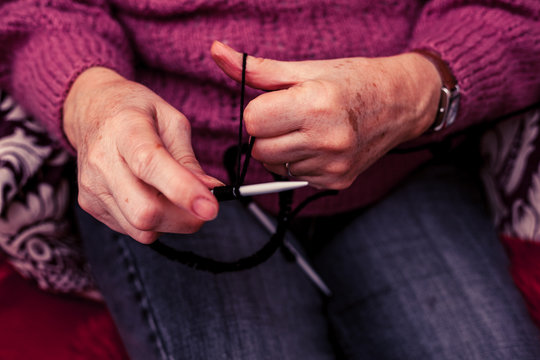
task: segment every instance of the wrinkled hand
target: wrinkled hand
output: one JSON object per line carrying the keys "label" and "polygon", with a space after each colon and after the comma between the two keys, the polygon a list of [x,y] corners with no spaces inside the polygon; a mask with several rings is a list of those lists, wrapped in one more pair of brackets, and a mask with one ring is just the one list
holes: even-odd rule
{"label": "wrinkled hand", "polygon": [[[289,170],[297,179],[309,181],[311,185],[319,188],[342,189],[349,187],[359,174],[391,149],[403,142],[414,138],[425,132],[434,120],[440,93],[441,81],[435,66],[420,55],[412,53],[384,58],[354,58],[292,62],[285,62],[259,58],[248,57],[246,69],[246,84],[251,87],[266,90],[276,90],[262,94],[249,103],[244,113],[247,132],[256,138],[252,156],[263,163],[268,170],[286,177],[287,171],[284,164],[289,162]],[[240,81],[242,68],[242,55],[222,43],[214,42],[211,51],[214,60],[223,71],[233,79]]]}
{"label": "wrinkled hand", "polygon": [[79,202],[82,208],[114,230],[124,233],[143,243],[149,243],[155,240],[160,232],[186,233],[195,232],[206,220],[214,219],[218,210],[217,200],[208,190],[222,183],[204,174],[195,157],[191,146],[189,122],[183,115],[146,87],[127,80],[110,69],[95,67],[87,70],[80,75],[72,86],[64,105],[64,132],[78,153],[78,168]]}

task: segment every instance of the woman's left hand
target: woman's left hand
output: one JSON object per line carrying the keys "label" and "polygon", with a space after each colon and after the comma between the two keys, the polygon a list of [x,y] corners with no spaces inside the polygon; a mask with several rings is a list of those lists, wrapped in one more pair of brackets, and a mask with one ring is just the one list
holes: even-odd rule
{"label": "woman's left hand", "polygon": [[[417,137],[426,131],[434,120],[440,94],[441,81],[435,66],[421,55],[413,53],[381,58],[352,58],[290,62],[248,57],[246,69],[246,84],[251,87],[266,90],[277,90],[262,94],[250,102],[243,113],[247,132],[256,138],[252,156],[263,163],[268,170],[284,176],[292,174],[296,179],[305,180],[317,188],[342,189],[349,187],[359,174],[397,145]],[[242,54],[219,42],[214,42],[211,51],[214,60],[223,71],[233,79],[240,81],[242,72]]]}

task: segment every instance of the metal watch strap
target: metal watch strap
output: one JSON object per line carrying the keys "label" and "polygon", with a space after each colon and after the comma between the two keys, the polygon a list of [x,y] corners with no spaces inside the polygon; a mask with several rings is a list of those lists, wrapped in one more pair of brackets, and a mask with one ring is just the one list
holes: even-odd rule
{"label": "metal watch strap", "polygon": [[442,82],[441,94],[437,113],[434,122],[430,129],[432,131],[440,131],[452,124],[456,116],[458,104],[459,104],[459,89],[456,79],[452,73],[447,63],[441,59],[440,55],[434,51],[427,49],[414,49],[413,51],[423,56],[432,63],[433,63],[440,75]]}

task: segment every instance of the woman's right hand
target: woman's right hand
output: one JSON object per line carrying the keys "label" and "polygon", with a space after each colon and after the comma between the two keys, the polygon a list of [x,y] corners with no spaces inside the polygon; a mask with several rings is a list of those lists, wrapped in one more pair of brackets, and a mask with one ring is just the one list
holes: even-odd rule
{"label": "woman's right hand", "polygon": [[218,203],[208,189],[223,184],[217,180],[205,174],[195,157],[191,145],[191,134],[189,121],[183,115],[148,88],[124,78],[115,72],[106,68],[94,67],[83,72],[76,80],[71,88],[64,105],[63,129],[68,139],[77,152],[78,170],[79,204],[86,211],[112,229],[129,235],[141,243],[152,243],[161,232],[180,233],[190,233],[198,230],[205,221],[215,218],[218,211]]}

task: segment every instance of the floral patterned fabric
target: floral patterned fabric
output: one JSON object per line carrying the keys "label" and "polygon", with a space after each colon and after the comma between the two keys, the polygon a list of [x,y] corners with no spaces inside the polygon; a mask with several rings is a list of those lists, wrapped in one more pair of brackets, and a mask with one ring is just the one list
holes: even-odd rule
{"label": "floral patterned fabric", "polygon": [[482,170],[482,176],[493,213],[495,224],[502,235],[525,240],[540,241],[540,114],[540,107],[511,118],[507,119],[495,126],[484,135],[481,144],[481,148],[484,159],[484,166]]}
{"label": "floral patterned fabric", "polygon": [[93,299],[99,299],[100,297],[90,273],[88,265],[82,255],[81,245],[73,230],[68,212],[70,199],[69,180],[70,176],[65,172],[72,169],[70,158],[66,151],[53,145],[48,136],[41,127],[28,116],[7,94],[0,91],[0,249],[8,258],[11,264],[23,277],[33,280],[42,289],[54,292],[78,294]]}

